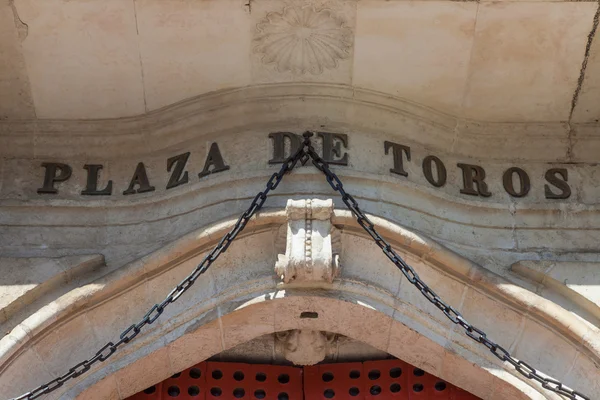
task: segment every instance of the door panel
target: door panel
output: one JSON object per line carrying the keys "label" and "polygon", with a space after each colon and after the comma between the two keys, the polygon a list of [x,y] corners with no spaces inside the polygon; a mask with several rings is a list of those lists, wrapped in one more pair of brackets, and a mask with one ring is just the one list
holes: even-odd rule
{"label": "door panel", "polygon": [[324,364],[314,366],[298,367],[257,364],[202,362],[155,385],[129,398],[128,400],[235,400],[239,399],[256,400],[434,400],[482,400],[473,395],[400,360],[399,359],[350,363]]}

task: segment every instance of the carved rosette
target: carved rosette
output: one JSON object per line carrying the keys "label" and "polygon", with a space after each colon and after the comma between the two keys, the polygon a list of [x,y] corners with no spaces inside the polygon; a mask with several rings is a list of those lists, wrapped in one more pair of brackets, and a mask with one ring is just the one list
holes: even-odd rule
{"label": "carved rosette", "polygon": [[[298,282],[326,282],[331,283],[338,274],[340,269],[339,260],[340,245],[339,232],[331,225],[331,218],[333,214],[333,203],[331,199],[326,200],[310,199],[296,201],[289,199],[286,206],[287,225],[283,226],[276,241],[277,250],[286,254],[279,254],[275,267],[275,272],[285,283]],[[285,247],[281,244],[285,243]]]}
{"label": "carved rosette", "polygon": [[267,14],[263,21],[257,24],[254,52],[261,55],[261,59],[264,64],[274,64],[279,72],[289,71],[295,74],[304,74],[308,72],[314,75],[320,74],[326,69],[333,69],[337,68],[339,61],[349,57],[353,41],[353,33],[342,18],[329,9],[318,9],[313,6],[296,7],[291,6],[285,7],[282,12],[272,12]]}

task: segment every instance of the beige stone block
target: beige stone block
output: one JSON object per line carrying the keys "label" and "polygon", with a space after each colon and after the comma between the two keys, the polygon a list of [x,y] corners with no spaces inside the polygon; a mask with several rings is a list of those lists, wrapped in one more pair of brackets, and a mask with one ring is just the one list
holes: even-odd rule
{"label": "beige stone block", "polygon": [[78,395],[77,400],[96,400],[100,399],[105,400],[120,400],[121,398],[117,386],[117,382],[114,376],[109,376],[98,382],[94,384],[92,388],[84,392],[79,396]]}
{"label": "beige stone block", "polygon": [[167,348],[163,347],[117,371],[115,377],[119,392],[122,398],[126,398],[135,394],[145,389],[154,384],[158,383],[167,378],[176,372],[171,367]]}
{"label": "beige stone block", "polygon": [[[576,356],[577,351],[574,345],[565,341],[547,327],[533,321],[529,319],[525,324],[520,338],[512,353],[516,358],[525,362],[533,366],[538,370],[556,379],[561,380],[570,369]],[[558,364],[556,360],[562,360]]]}
{"label": "beige stone block", "polygon": [[521,376],[517,372],[511,371],[514,375],[505,370],[491,368],[491,373],[500,378],[500,379],[494,381],[492,392],[490,396],[491,399],[505,400],[506,399],[524,400],[535,399],[546,399],[535,388],[529,385],[529,382],[525,382],[519,378]]}
{"label": "beige stone block", "polygon": [[[198,278],[192,287],[189,289],[173,303],[168,305],[164,312],[157,321],[160,325],[164,322],[179,318],[188,311],[197,312],[205,312],[215,305],[214,292],[214,283],[210,271]],[[180,265],[157,274],[148,282],[148,309],[154,305],[162,302],[170,292],[192,272],[205,254],[182,262]]]}
{"label": "beige stone block", "polygon": [[18,396],[55,378],[56,376],[49,373],[45,367],[43,360],[37,355],[34,349],[26,349],[16,360],[9,365],[8,369],[4,370],[0,375],[0,392],[3,397],[11,398]]}
{"label": "beige stone block", "polygon": [[598,33],[597,31],[592,42],[585,72],[584,79],[576,106],[574,110],[572,120],[575,122],[582,122],[586,123],[593,122],[599,122],[600,118],[600,42]]}
{"label": "beige stone block", "polygon": [[403,98],[454,114],[460,113],[465,89],[469,56],[472,47],[478,3],[432,1],[424,2],[400,1],[358,1],[356,43],[353,81],[354,85],[393,94]]}
{"label": "beige stone block", "polygon": [[[84,314],[76,317],[67,323],[60,326],[47,335],[34,346],[35,350],[44,361],[49,371],[54,374],[59,375],[64,374],[70,367],[94,356],[97,349],[101,348],[104,344],[97,340],[90,324]],[[70,340],[63,340],[68,336]]]}
{"label": "beige stone block", "polygon": [[0,258],[0,264],[3,274],[0,278],[0,285],[4,288],[0,294],[0,309],[4,309],[19,298],[25,301],[26,294],[45,282],[64,272],[62,266],[54,260],[48,259],[43,260],[26,258]]}
{"label": "beige stone block", "polygon": [[223,351],[223,341],[219,321],[215,319],[209,322],[203,324],[201,319],[193,325],[189,327],[183,335],[167,345],[169,356],[172,366],[175,371],[181,371],[207,359]]}
{"label": "beige stone block", "polygon": [[482,399],[490,399],[493,388],[493,376],[481,366],[471,360],[464,358],[466,356],[452,351],[447,351],[444,355],[442,368],[440,376],[443,376],[446,381],[457,385]]}
{"label": "beige stone block", "polygon": [[[326,297],[299,297],[293,296],[276,300],[275,331],[295,329],[320,330],[343,334],[354,339],[362,341],[378,349],[382,350],[388,348],[390,329],[392,318],[377,311],[373,306],[359,300],[345,299],[347,300],[334,299]],[[316,313],[317,318],[305,318],[306,313]]]}
{"label": "beige stone block", "polygon": [[22,20],[27,22],[29,29],[28,37],[22,44],[29,75],[37,116],[41,118],[66,118],[81,119],[119,117],[141,114],[145,111],[142,80],[136,31],[134,3],[117,0],[97,1],[17,0],[15,4]]}
{"label": "beige stone block", "polygon": [[356,19],[356,1],[291,0],[286,2],[279,0],[258,0],[252,2],[251,53],[251,67],[253,83],[310,82],[343,83],[350,84],[352,80],[352,65]]}
{"label": "beige stone block", "polygon": [[571,370],[564,379],[564,383],[569,387],[574,389],[588,396],[594,396],[600,393],[600,372],[597,365],[595,364],[585,356],[581,354],[579,354]]}
{"label": "beige stone block", "polygon": [[217,355],[212,358],[216,361],[229,362],[256,363],[265,364],[272,364],[274,360],[283,360],[283,356],[276,351],[274,334],[268,334],[247,342],[240,344]]}
{"label": "beige stone block", "polygon": [[90,273],[104,265],[102,256],[76,256],[57,258],[27,258],[23,257],[13,258],[0,258],[0,264],[3,274],[0,278],[0,285],[3,289],[0,295],[0,310],[4,313],[0,317],[0,321],[4,322],[24,307],[30,304],[42,296],[71,282],[83,274]]}
{"label": "beige stone block", "polygon": [[[336,306],[337,300],[322,300],[318,297],[304,297],[291,295],[286,292],[278,292],[275,301],[277,301],[277,311],[275,314],[274,326],[276,332],[293,329],[324,330],[328,330],[330,321],[327,316],[336,314],[331,307],[334,306],[338,311],[339,307]],[[302,313],[316,313],[317,318],[301,318]]]}
{"label": "beige stone block", "polygon": [[[396,266],[384,255],[379,247],[373,244],[371,238],[362,238],[352,235],[341,235],[342,249],[340,262],[341,266],[341,278],[344,280],[359,281],[376,286],[387,292],[391,295],[395,295],[398,291],[402,275]],[[370,265],[378,265],[378,268],[365,268]]]}
{"label": "beige stone block", "polygon": [[[141,320],[145,312],[140,310],[140,305],[146,305],[146,309],[150,309],[153,304],[148,300],[148,286],[144,282],[134,287],[130,288],[118,298],[112,298],[87,312],[87,317],[93,326],[94,332],[100,343],[104,343],[111,341],[114,343],[118,341],[120,333],[133,324]],[[150,330],[152,326],[148,326],[142,331],[141,335]],[[157,325],[162,322],[160,318],[153,325]]]}
{"label": "beige stone block", "polygon": [[[34,121],[22,121],[8,120],[4,121],[0,120],[0,155],[8,161],[9,159],[13,159],[21,157],[28,158],[32,158],[34,155],[34,137],[36,122]],[[4,182],[13,178],[10,177],[3,177]]]}
{"label": "beige stone block", "polygon": [[4,119],[31,118],[35,117],[34,105],[31,96],[27,71],[22,52],[21,43],[28,36],[28,28],[20,19],[13,1],[3,0],[0,3],[0,120]]}
{"label": "beige stone block", "polygon": [[[461,312],[465,318],[474,326],[488,333],[490,339],[494,341],[506,349],[510,350],[518,338],[522,322],[523,317],[516,312],[505,305],[482,293],[472,288],[468,288],[464,298]],[[454,341],[458,340],[463,346],[477,353],[483,353],[486,358],[494,359],[493,355],[486,353],[486,349],[466,336],[465,331],[460,326],[456,326],[454,333],[450,339]]]}
{"label": "beige stone block", "polygon": [[203,1],[185,0],[168,1],[154,0],[141,0],[136,2],[137,17],[139,26],[140,47],[148,109],[153,110],[207,92],[248,85],[250,81],[249,54],[250,50],[250,18],[242,0]]}
{"label": "beige stone block", "polygon": [[[600,129],[600,124],[596,123],[590,123],[586,124],[573,124],[573,128],[571,133],[572,145],[572,160],[578,162],[585,162],[595,164],[598,160],[598,150],[600,147],[600,139],[598,136],[598,132]],[[598,198],[593,195],[595,194],[588,185],[586,185],[587,199],[584,195],[584,200],[590,201],[588,196],[591,196],[591,204],[595,203]]]}
{"label": "beige stone block", "polygon": [[435,376],[439,376],[443,364],[445,349],[444,351],[445,338],[433,335],[430,338],[409,328],[400,322],[394,322],[390,331],[389,345],[387,351],[390,354],[422,369]]}
{"label": "beige stone block", "polygon": [[386,350],[379,350],[362,342],[351,339],[344,336],[339,336],[336,341],[336,347],[333,361],[338,362],[357,362],[367,360],[387,359],[389,355]]}
{"label": "beige stone block", "polygon": [[[590,311],[596,315],[600,314],[597,305],[600,305],[600,292],[596,289],[596,284],[600,279],[598,272],[599,263],[575,262],[533,261],[521,261],[511,265],[511,270],[533,281],[538,285],[538,291],[548,287],[548,290],[557,292],[581,307]],[[584,310],[576,310],[580,312]],[[587,299],[589,303],[584,300]]]}
{"label": "beige stone block", "polygon": [[[251,292],[254,285],[261,287],[265,281],[275,277],[274,269],[277,258],[273,248],[273,238],[271,232],[267,232],[245,237],[238,237],[228,249],[227,252],[222,254],[216,262],[211,266],[210,273],[213,279],[216,293],[220,295],[230,295],[234,288],[247,292]],[[220,239],[220,237],[215,237],[215,240]],[[243,233],[249,233],[247,230]]]}
{"label": "beige stone block", "polygon": [[275,331],[275,327],[274,323],[275,319],[276,305],[271,301],[265,301],[256,305],[249,305],[245,307],[240,307],[233,311],[227,314],[225,309],[226,305],[220,307],[221,313],[224,317],[221,317],[221,327],[223,338],[223,343],[225,350],[258,337]]}
{"label": "beige stone block", "polygon": [[573,95],[577,82],[587,38],[592,26],[592,19],[598,4],[590,2],[501,2],[487,3],[479,4],[474,47],[472,52],[467,96],[465,100],[465,116],[476,119],[498,121],[563,121],[568,119]]}
{"label": "beige stone block", "polygon": [[[463,293],[465,289],[464,284],[437,270],[420,262],[408,262],[415,270],[422,280],[441,298],[448,304],[459,310],[461,309]],[[444,327],[448,328],[453,325],[440,310],[426,299],[421,292],[406,279],[403,277],[398,295],[398,301],[408,305],[419,320],[438,323]]]}

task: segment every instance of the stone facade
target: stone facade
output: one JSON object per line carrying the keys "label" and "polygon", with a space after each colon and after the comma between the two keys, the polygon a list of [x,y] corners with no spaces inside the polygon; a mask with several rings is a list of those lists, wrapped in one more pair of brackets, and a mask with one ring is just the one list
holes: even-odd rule
{"label": "stone facade", "polygon": [[[598,2],[311,0],[105,0],[0,0],[0,369],[0,399],[17,396],[63,374],[141,318],[179,283],[227,233],[301,138],[303,131],[316,132],[311,140],[383,236],[441,297],[514,355],[595,400],[600,392],[599,187],[600,49],[596,35],[600,7]],[[189,291],[114,356],[45,397],[49,399],[122,399],[210,357],[315,363],[321,360],[364,359],[393,355],[485,399],[559,399],[468,338],[410,284],[361,227],[310,160],[287,175],[233,243]],[[317,344],[308,352],[297,351],[307,341]]]}

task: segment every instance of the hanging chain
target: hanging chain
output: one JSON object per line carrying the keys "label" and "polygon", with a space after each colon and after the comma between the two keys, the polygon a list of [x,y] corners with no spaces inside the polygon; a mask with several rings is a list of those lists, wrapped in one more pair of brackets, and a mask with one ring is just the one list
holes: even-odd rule
{"label": "hanging chain", "polygon": [[343,202],[356,218],[359,225],[368,233],[383,252],[400,270],[410,283],[416,287],[426,299],[442,311],[451,322],[462,327],[469,338],[487,347],[492,354],[504,362],[508,362],[521,374],[527,378],[538,382],[546,389],[564,396],[569,399],[576,400],[590,400],[590,398],[578,392],[567,387],[557,380],[544,376],[534,368],[525,362],[515,358],[504,348],[488,338],[485,332],[469,323],[458,310],[444,302],[418,275],[416,271],[401,258],[387,241],[380,236],[374,225],[360,208],[354,197],[346,192],[339,177],[329,169],[328,163],[316,153],[310,141],[311,132],[306,132],[304,143],[314,166],[324,173],[330,186],[341,195]]}
{"label": "hanging chain", "polygon": [[304,163],[308,160],[302,146],[294,155],[286,160],[278,172],[274,173],[268,181],[264,190],[256,195],[248,208],[239,218],[229,232],[225,234],[215,247],[204,258],[196,268],[171,291],[162,302],[153,306],[137,324],[133,324],[121,333],[116,343],[109,342],[105,345],[91,358],[81,362],[73,367],[65,374],[22,395],[10,400],[34,400],[61,387],[64,383],[85,373],[97,362],[103,362],[111,356],[123,345],[128,343],[136,337],[146,325],[152,325],[164,311],[168,305],[173,303],[179,299],[211,265],[220,255],[226,251],[232,242],[244,228],[252,217],[264,204],[270,191],[276,189],[286,173],[292,170],[299,160]]}
{"label": "hanging chain", "polygon": [[472,325],[454,308],[443,301],[395,251],[389,243],[379,235],[374,225],[360,208],[354,197],[346,192],[339,177],[329,169],[328,163],[315,152],[310,140],[312,132],[305,132],[302,146],[289,158],[284,162],[280,170],[272,175],[266,185],[265,189],[257,194],[248,208],[239,218],[231,229],[193,271],[172,290],[161,303],[154,305],[138,323],[131,326],[121,333],[116,343],[110,342],[97,351],[95,356],[76,365],[63,375],[33,390],[10,400],[34,400],[59,388],[67,381],[76,378],[88,371],[96,362],[103,362],[111,356],[123,345],[128,343],[136,337],[144,326],[154,323],[169,305],[182,296],[211,265],[225,251],[254,215],[264,204],[270,191],[276,189],[286,173],[290,172],[299,161],[304,165],[310,157],[314,166],[324,173],[330,186],[341,195],[343,202],[356,218],[358,223],[373,239],[377,245],[405,276],[423,295],[426,299],[442,311],[451,322],[462,327],[468,337],[488,348],[491,353],[502,361],[510,363],[524,377],[539,382],[544,388],[573,400],[592,400],[588,397],[567,387],[560,382],[545,376],[525,362],[515,358],[504,348],[488,338],[486,333]]}

